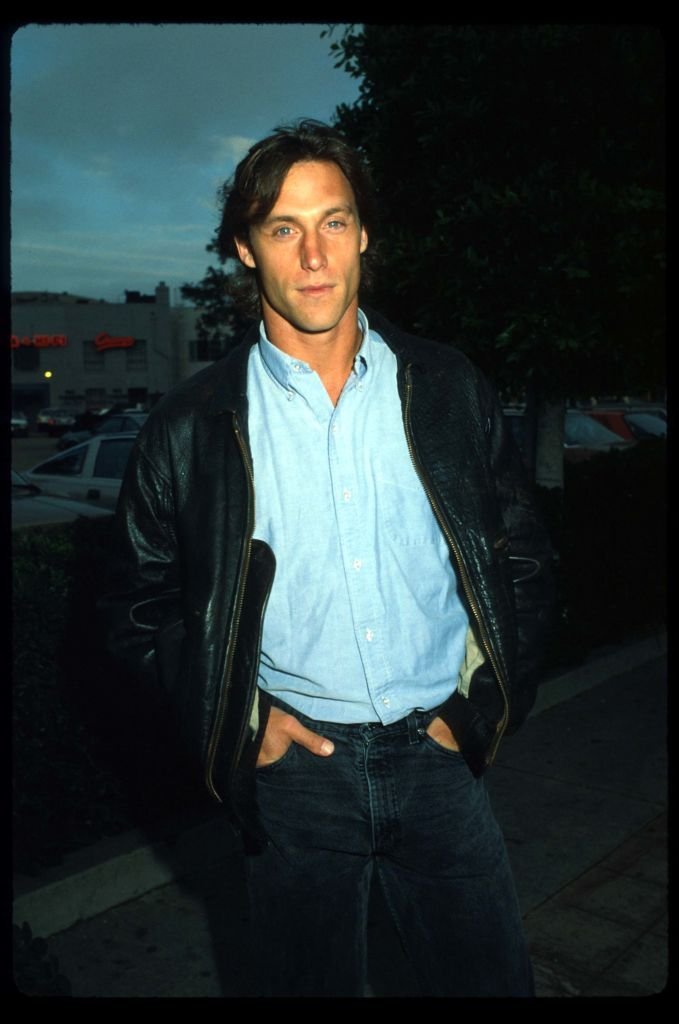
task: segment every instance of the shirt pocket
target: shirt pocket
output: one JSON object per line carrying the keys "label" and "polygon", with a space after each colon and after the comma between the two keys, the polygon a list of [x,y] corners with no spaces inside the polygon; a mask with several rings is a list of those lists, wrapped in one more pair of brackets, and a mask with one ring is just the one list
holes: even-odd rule
{"label": "shirt pocket", "polygon": [[379,449],[370,455],[370,472],[375,492],[378,529],[383,529],[391,542],[398,547],[423,547],[437,544],[441,537],[441,532],[425,489],[413,463],[401,424],[399,428],[383,435],[383,442]]}
{"label": "shirt pocket", "polygon": [[383,522],[385,531],[392,543],[400,547],[419,547],[438,544],[441,538],[441,532],[429,501],[419,480],[413,473],[413,479],[406,486],[385,480],[377,482],[377,494],[378,504],[382,511],[381,522]]}

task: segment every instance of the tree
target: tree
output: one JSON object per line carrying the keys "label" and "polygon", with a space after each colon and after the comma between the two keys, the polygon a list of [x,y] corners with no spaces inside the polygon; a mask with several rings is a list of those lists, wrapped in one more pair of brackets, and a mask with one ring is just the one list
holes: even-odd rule
{"label": "tree", "polygon": [[[201,311],[196,323],[196,329],[199,340],[205,342],[210,358],[216,359],[223,355],[239,341],[244,331],[252,321],[242,310],[233,294],[233,275],[225,270],[209,266],[203,279],[196,284],[186,283],[181,288],[182,297],[197,306]],[[206,246],[207,252],[216,251],[212,241]]]}
{"label": "tree", "polygon": [[406,328],[459,345],[503,388],[531,395],[541,421],[557,427],[538,435],[539,482],[562,487],[562,414],[552,404],[595,394],[656,389],[664,383],[663,351],[664,213],[663,49],[661,35],[653,28],[617,26],[507,25],[495,26],[349,25],[331,45],[337,64],[361,81],[358,101],[336,108],[335,123],[367,155],[382,201],[382,270],[372,297],[377,305]]}

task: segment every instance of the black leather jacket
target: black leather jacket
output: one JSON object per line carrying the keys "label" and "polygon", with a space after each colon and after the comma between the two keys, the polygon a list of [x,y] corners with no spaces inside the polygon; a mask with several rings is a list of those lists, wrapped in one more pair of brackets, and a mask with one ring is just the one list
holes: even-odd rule
{"label": "black leather jacket", "polygon": [[[175,709],[183,739],[211,794],[221,800],[247,830],[256,831],[254,764],[269,706],[256,684],[262,619],[275,570],[274,552],[263,542],[252,539],[255,493],[248,442],[247,360],[259,333],[256,325],[230,354],[179,385],[156,406],[139,435],[122,487],[116,516],[118,587],[105,601],[111,650],[134,670],[161,681]],[[409,449],[450,549],[470,621],[466,659],[454,694],[438,711],[452,730],[473,772],[480,775],[491,762],[503,735],[523,722],[534,700],[537,667],[551,603],[549,572],[550,550],[494,393],[478,370],[456,349],[405,335],[371,311],[370,322],[398,355],[398,382]]]}

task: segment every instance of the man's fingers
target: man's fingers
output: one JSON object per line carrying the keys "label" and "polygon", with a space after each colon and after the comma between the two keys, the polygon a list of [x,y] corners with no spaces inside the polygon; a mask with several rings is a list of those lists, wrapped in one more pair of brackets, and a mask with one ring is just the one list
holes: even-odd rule
{"label": "man's fingers", "polygon": [[293,741],[304,747],[314,754],[321,756],[328,756],[334,752],[334,745],[331,741],[319,734],[312,731],[304,726],[296,719],[292,716],[289,716],[290,720],[287,731]]}
{"label": "man's fingers", "polygon": [[440,745],[451,750],[459,751],[459,746],[451,730],[441,718],[435,717],[430,724],[427,730],[428,734]]}
{"label": "man's fingers", "polygon": [[323,756],[328,756],[334,752],[334,745],[331,741],[307,728],[292,715],[285,712],[278,708],[272,707],[266,727],[261,754],[263,760],[273,761],[284,753],[291,741],[297,743],[316,755]]}

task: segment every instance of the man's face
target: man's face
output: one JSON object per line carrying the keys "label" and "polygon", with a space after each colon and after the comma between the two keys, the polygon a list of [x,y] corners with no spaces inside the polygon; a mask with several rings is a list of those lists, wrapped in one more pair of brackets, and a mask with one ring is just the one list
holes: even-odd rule
{"label": "man's face", "polygon": [[239,255],[244,265],[257,270],[264,318],[268,334],[290,330],[305,333],[330,332],[346,318],[356,318],[358,289],[360,278],[360,254],[367,248],[367,234],[360,224],[352,188],[340,168],[332,162],[299,162],[292,166],[285,178],[275,205],[262,223],[252,226],[248,240],[236,240]]}

